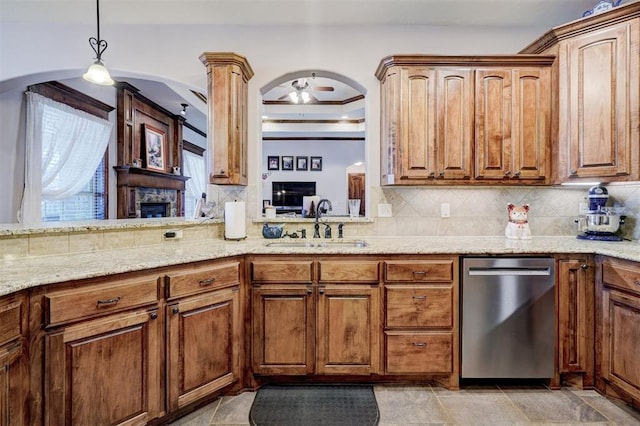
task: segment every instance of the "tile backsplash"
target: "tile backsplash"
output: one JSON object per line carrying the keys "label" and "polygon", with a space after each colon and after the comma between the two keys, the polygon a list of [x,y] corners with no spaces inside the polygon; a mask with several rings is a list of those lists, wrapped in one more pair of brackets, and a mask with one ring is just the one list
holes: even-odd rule
{"label": "tile backsplash", "polygon": [[[517,186],[483,187],[375,187],[367,194],[369,215],[374,219],[373,223],[349,224],[351,235],[392,236],[499,236],[504,234],[507,218],[507,203],[530,204],[529,221],[533,236],[573,236],[579,233],[574,220],[580,216],[580,203],[586,201],[588,187],[562,186],[550,187]],[[607,186],[610,196],[608,205],[625,206],[626,223],[621,226],[623,237],[640,241],[640,182],[626,184],[611,184]],[[257,218],[253,206],[258,205],[255,187],[244,188],[211,186],[210,190],[219,201],[222,209],[225,201],[237,199],[247,201],[247,214],[249,222]],[[392,217],[377,217],[377,206],[380,202],[392,205]],[[247,227],[249,236],[260,236],[261,224],[254,224]],[[441,206],[444,202],[449,204],[450,218],[441,218]]]}

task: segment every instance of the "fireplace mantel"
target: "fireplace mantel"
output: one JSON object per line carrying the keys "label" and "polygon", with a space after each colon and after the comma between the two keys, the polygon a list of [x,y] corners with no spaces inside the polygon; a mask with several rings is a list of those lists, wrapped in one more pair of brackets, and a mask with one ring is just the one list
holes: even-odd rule
{"label": "fireplace mantel", "polygon": [[114,166],[117,173],[117,186],[142,187],[154,188],[171,189],[185,191],[185,182],[190,178],[185,176],[159,172],[149,170],[130,166]]}

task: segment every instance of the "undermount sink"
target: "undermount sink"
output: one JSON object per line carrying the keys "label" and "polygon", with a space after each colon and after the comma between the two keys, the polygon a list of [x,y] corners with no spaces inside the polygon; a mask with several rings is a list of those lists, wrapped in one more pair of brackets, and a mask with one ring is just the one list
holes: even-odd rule
{"label": "undermount sink", "polygon": [[316,242],[294,241],[283,241],[269,242],[264,245],[267,247],[271,247],[278,248],[276,247],[287,248],[321,248],[342,247],[359,248],[366,247],[368,244],[364,241],[360,240],[352,241],[322,241]]}

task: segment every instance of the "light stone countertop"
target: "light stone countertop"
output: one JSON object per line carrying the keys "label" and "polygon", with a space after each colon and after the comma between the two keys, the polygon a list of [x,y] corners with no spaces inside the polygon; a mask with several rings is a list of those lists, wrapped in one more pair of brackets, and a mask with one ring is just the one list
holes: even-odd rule
{"label": "light stone countertop", "polygon": [[[170,241],[154,246],[100,251],[89,253],[28,257],[0,261],[0,296],[21,290],[47,284],[162,267],[245,254],[290,254],[313,255],[346,254],[404,255],[419,254],[498,255],[563,254],[580,253],[601,254],[640,262],[640,242],[600,242],[579,240],[574,237],[535,237],[531,240],[509,240],[503,237],[481,237],[362,237],[369,244],[365,247],[266,247],[267,243],[277,241],[305,241],[293,239],[270,240],[255,238],[236,242],[219,239],[203,240],[199,242]],[[323,239],[306,239],[313,243],[328,241]]]}

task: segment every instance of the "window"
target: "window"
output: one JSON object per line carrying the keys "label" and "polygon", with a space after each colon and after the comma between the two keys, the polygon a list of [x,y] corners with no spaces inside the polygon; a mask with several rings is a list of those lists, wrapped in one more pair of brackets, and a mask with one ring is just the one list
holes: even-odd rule
{"label": "window", "polygon": [[186,181],[185,200],[185,218],[193,218],[196,206],[198,201],[201,197],[203,192],[206,192],[206,173],[204,157],[203,158],[204,149],[186,141],[183,142],[183,174],[191,178]]}
{"label": "window", "polygon": [[50,82],[30,87],[27,93],[27,169],[22,210],[22,222],[45,221],[68,221],[102,219],[107,219],[108,180],[107,173],[108,144],[113,126],[108,120],[108,114],[113,108],[59,83]]}

